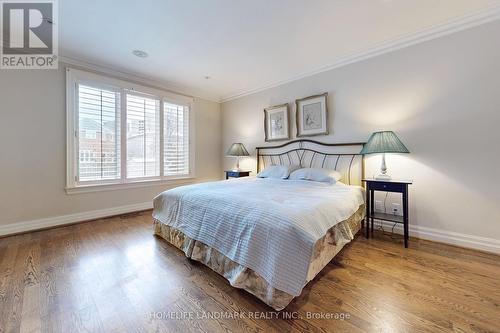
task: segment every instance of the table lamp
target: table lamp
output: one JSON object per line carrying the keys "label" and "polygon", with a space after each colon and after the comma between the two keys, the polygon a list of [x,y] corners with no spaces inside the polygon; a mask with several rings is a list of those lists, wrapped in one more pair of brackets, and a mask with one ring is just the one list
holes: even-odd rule
{"label": "table lamp", "polygon": [[383,153],[382,157],[381,172],[375,179],[380,180],[389,180],[392,178],[387,173],[387,169],[385,159],[385,153],[409,153],[409,151],[393,131],[380,131],[372,134],[360,153],[364,155],[367,154]]}
{"label": "table lamp", "polygon": [[226,154],[228,156],[236,156],[237,160],[236,171],[241,171],[240,168],[239,163],[241,155],[242,156],[249,156],[248,152],[242,143],[233,143],[229,149]]}

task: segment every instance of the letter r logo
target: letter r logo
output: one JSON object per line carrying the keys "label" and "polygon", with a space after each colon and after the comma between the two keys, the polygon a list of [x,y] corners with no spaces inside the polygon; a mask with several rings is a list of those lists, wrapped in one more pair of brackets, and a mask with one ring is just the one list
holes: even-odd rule
{"label": "letter r logo", "polygon": [[16,2],[2,2],[2,8],[3,54],[53,54],[53,4],[41,2],[40,3]]}

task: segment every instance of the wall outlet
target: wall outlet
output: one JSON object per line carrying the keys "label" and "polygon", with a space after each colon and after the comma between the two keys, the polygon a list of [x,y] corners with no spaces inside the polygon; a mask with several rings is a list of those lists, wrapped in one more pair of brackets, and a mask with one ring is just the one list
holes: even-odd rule
{"label": "wall outlet", "polygon": [[391,206],[391,213],[395,215],[402,215],[401,206],[401,204],[397,203],[392,203]]}
{"label": "wall outlet", "polygon": [[380,200],[375,200],[375,211],[382,212],[384,212],[385,208],[384,210],[384,205],[382,201]]}

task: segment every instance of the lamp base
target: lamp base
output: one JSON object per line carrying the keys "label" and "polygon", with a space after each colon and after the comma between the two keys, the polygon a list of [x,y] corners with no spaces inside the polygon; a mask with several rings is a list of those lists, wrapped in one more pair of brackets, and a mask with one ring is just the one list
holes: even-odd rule
{"label": "lamp base", "polygon": [[376,176],[373,178],[376,180],[391,180],[392,178],[392,177],[386,174],[380,174]]}

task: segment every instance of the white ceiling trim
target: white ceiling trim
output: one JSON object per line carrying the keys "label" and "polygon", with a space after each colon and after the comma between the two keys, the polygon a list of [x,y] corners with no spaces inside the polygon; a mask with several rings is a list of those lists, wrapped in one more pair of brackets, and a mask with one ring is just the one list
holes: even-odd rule
{"label": "white ceiling trim", "polygon": [[473,14],[465,16],[412,33],[403,35],[395,39],[388,40],[377,44],[368,49],[342,57],[330,65],[319,68],[316,70],[305,73],[283,80],[270,83],[257,88],[247,90],[243,90],[237,93],[225,96],[219,101],[222,103],[236,99],[282,85],[308,77],[371,58],[434,39],[471,28],[500,19],[500,5],[496,4],[488,8]]}
{"label": "white ceiling trim", "polygon": [[[60,62],[75,66],[98,73],[108,75],[116,78],[130,81],[184,96],[194,98],[201,98],[212,102],[223,103],[266,90],[308,77],[388,53],[407,47],[448,35],[471,28],[500,19],[500,4],[495,4],[484,10],[440,24],[432,26],[417,32],[403,35],[395,39],[385,41],[374,45],[366,50],[358,52],[339,58],[333,63],[327,66],[282,80],[268,83],[256,88],[244,90],[225,96],[221,96],[217,94],[212,94],[187,87],[181,87],[172,82],[148,78],[139,74],[130,72],[105,64],[100,64],[81,59],[73,56],[59,56]],[[3,43],[0,37],[0,48]]]}
{"label": "white ceiling trim", "polygon": [[59,62],[77,67],[81,69],[91,71],[100,74],[108,75],[114,78],[130,81],[133,83],[142,84],[155,89],[161,90],[191,98],[199,98],[218,103],[222,102],[219,95],[211,95],[193,92],[191,89],[176,87],[174,83],[151,79],[137,74],[121,70],[108,65],[97,64],[73,57],[63,56],[59,56]]}
{"label": "white ceiling trim", "polygon": [[[133,83],[142,84],[149,87],[191,98],[199,98],[218,103],[221,103],[220,95],[213,95],[201,93],[193,93],[192,89],[181,88],[170,82],[155,80],[136,74],[118,69],[108,65],[97,64],[77,58],[59,55],[58,59],[60,64],[61,63],[74,66],[84,70],[91,71],[97,74],[101,74],[108,75],[114,78],[131,81]],[[3,40],[0,38],[0,48],[3,47]]]}

